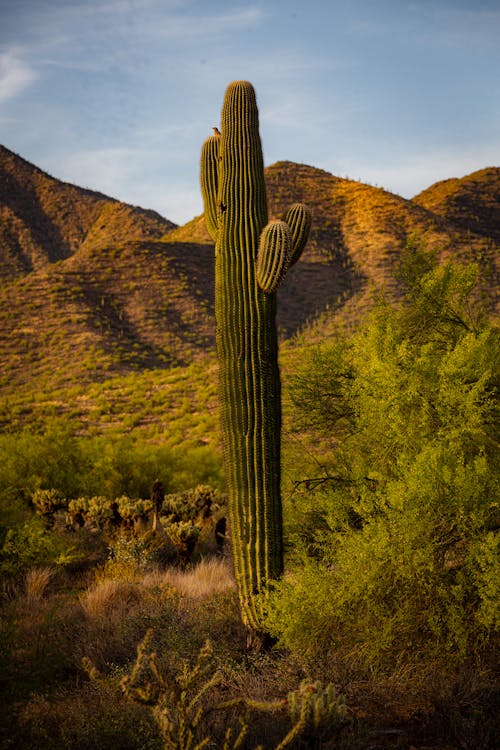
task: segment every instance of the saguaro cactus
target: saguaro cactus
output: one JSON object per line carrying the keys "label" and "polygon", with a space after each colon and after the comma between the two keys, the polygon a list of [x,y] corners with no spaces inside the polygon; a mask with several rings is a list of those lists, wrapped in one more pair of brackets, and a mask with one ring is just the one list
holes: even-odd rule
{"label": "saguaro cactus", "polygon": [[276,326],[276,290],[288,267],[299,258],[306,241],[310,224],[310,213],[302,204],[294,204],[283,220],[267,222],[267,203],[255,91],[248,81],[235,81],[228,86],[222,110],[221,133],[216,129],[203,145],[201,161],[201,182],[207,227],[215,242],[216,338],[219,367],[220,395],[225,467],[228,486],[230,519],[235,571],[244,622],[254,634],[262,631],[261,596],[269,581],[280,577],[283,567],[282,514],[280,486],[281,393]]}

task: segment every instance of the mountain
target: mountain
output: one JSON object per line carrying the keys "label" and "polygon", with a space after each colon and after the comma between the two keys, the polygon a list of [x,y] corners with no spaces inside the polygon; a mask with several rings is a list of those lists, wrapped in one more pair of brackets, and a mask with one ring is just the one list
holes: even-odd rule
{"label": "mountain", "polygon": [[[0,339],[2,343],[1,396],[10,399],[22,392],[28,399],[34,390],[49,394],[125,376],[203,362],[214,351],[214,252],[201,216],[180,227],[154,213],[54,179],[6,149],[0,147],[0,256],[3,278],[0,290]],[[448,193],[436,185],[409,201],[381,189],[334,176],[322,170],[290,162],[280,162],[265,169],[271,218],[281,216],[291,203],[304,200],[314,213],[310,240],[301,260],[290,270],[279,293],[278,323],[282,340],[290,339],[305,326],[310,337],[327,335],[334,324],[354,325],[372,303],[374,288],[383,285],[390,295],[398,295],[397,269],[401,251],[410,237],[417,236],[445,257],[477,258],[481,264],[483,289],[494,307],[498,285],[498,214],[491,209],[499,169],[491,168],[459,181]],[[483,219],[472,231],[449,208],[445,195],[469,196],[468,205],[481,208]]]}
{"label": "mountain", "polygon": [[70,257],[84,245],[97,246],[126,239],[143,239],[158,238],[175,226],[154,211],[133,207],[99,193],[74,186],[55,179],[17,155],[0,145],[0,278],[12,279],[42,268],[53,262]]}
{"label": "mountain", "polygon": [[[401,251],[412,237],[420,239],[430,248],[434,248],[442,259],[452,256],[464,259],[478,259],[482,267],[484,291],[494,307],[497,301],[498,279],[498,233],[500,229],[500,212],[491,211],[488,225],[492,231],[475,231],[445,215],[444,211],[434,211],[416,200],[407,200],[382,189],[348,179],[339,178],[316,168],[290,162],[279,162],[265,169],[270,218],[280,218],[292,202],[301,201],[307,204],[314,214],[311,234],[302,259],[288,273],[279,293],[279,324],[284,335],[288,336],[327,310],[334,311],[337,319],[349,324],[355,322],[371,303],[373,288],[383,286],[389,294],[398,295],[397,272]],[[202,215],[169,232],[165,240],[209,244],[210,240]],[[492,205],[491,175],[500,175],[500,168],[482,170],[486,181],[476,180],[477,203]],[[457,181],[467,183],[467,177]]]}
{"label": "mountain", "polygon": [[[337,310],[337,316],[348,322],[357,319],[371,302],[374,287],[384,287],[389,294],[398,295],[397,273],[402,249],[412,237],[417,238],[436,251],[441,259],[453,256],[465,259],[478,258],[483,266],[485,292],[491,295],[498,283],[497,248],[491,237],[466,231],[455,223],[423,206],[377,187],[373,187],[353,180],[339,178],[310,167],[284,162],[273,165],[267,171],[267,182],[271,214],[276,217],[282,214],[295,194],[295,200],[306,202],[313,211],[314,221],[310,240],[304,260],[305,264],[320,263],[335,269],[337,287],[341,279],[340,297],[329,301]],[[326,271],[321,270],[311,282],[328,283]],[[296,272],[297,277],[301,275],[300,265]]]}
{"label": "mountain", "polygon": [[475,172],[461,179],[453,178],[438,182],[423,191],[413,198],[413,202],[427,209],[467,231],[486,236],[500,242],[500,167],[490,167]]}

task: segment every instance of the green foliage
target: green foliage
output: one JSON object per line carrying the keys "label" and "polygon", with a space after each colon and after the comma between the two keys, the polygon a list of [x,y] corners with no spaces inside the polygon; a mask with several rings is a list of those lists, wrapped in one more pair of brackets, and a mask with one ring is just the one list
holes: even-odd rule
{"label": "green foliage", "polygon": [[110,499],[122,496],[148,498],[154,478],[161,477],[166,490],[175,491],[207,481],[217,486],[220,480],[218,459],[209,448],[200,448],[183,451],[173,449],[161,443],[151,443],[129,437],[112,438],[100,437],[74,437],[70,426],[61,421],[48,424],[43,432],[0,433],[0,503],[6,511],[13,497],[31,499],[38,505],[48,502],[55,507],[49,496],[52,491],[66,498],[102,496]]}
{"label": "green foliage", "polygon": [[91,471],[91,454],[83,449],[83,443],[74,436],[69,426],[61,422],[52,422],[48,421],[43,434],[25,432],[0,434],[0,496],[7,492],[27,497],[32,495],[37,489],[56,489],[66,497],[72,497],[79,493],[86,473]]}
{"label": "green foliage", "polygon": [[483,317],[474,296],[477,267],[449,264],[437,267],[431,255],[412,245],[402,263],[407,290],[404,302],[395,307],[382,300],[369,320],[350,338],[317,348],[295,379],[292,397],[300,427],[311,430],[310,452],[321,446],[313,476],[299,482],[291,506],[291,532],[299,543],[298,564],[293,577],[279,586],[269,616],[270,627],[291,648],[313,652],[327,646],[351,649],[372,665],[387,666],[396,662],[433,657],[449,659],[482,658],[498,643],[500,602],[499,579],[499,486],[496,402],[498,383],[498,329]]}
{"label": "green foliage", "polygon": [[[52,522],[46,523],[52,516],[36,517],[15,493],[6,492],[0,499],[0,575],[17,580],[33,566],[63,566],[73,564],[79,555],[74,547],[74,540],[68,538],[51,528]],[[45,508],[51,505],[53,500],[57,505],[60,501],[60,494],[49,493],[40,495],[40,501]]]}
{"label": "green foliage", "polygon": [[31,518],[20,525],[6,530],[0,549],[0,575],[10,578],[18,578],[31,567],[42,565],[65,565],[71,563],[74,557],[72,548],[68,542],[59,535],[47,530],[39,519]]}
{"label": "green foliage", "polygon": [[129,581],[138,581],[144,574],[148,565],[151,561],[152,550],[147,538],[143,536],[135,536],[123,533],[118,535],[115,539],[111,541],[108,551],[108,558],[102,569],[97,573],[97,580],[111,579]]}

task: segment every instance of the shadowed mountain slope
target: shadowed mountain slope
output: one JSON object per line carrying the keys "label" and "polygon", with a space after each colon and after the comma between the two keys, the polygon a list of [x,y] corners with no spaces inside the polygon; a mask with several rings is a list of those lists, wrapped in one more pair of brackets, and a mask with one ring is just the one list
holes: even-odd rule
{"label": "shadowed mountain slope", "polygon": [[454,178],[438,182],[423,191],[413,198],[413,202],[426,208],[463,229],[492,238],[500,243],[500,167],[489,167],[475,172],[460,179]]}
{"label": "shadowed mountain slope", "polygon": [[213,262],[211,250],[201,246],[142,241],[122,243],[100,248],[85,248],[70,258],[32,273],[0,290],[0,335],[3,359],[0,387],[9,390],[45,380],[51,388],[63,383],[100,381],[117,374],[189,364],[213,347]]}
{"label": "shadowed mountain slope", "polygon": [[127,205],[97,192],[84,189],[55,179],[17,155],[0,145],[0,279],[14,279],[48,264],[72,256],[84,243],[96,246],[125,239],[148,239],[158,238],[175,226],[155,212]]}

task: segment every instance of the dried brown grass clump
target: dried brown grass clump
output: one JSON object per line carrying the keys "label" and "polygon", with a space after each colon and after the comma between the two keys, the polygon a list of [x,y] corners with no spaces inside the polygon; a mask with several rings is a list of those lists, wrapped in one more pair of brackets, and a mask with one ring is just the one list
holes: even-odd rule
{"label": "dried brown grass clump", "polygon": [[25,597],[28,602],[36,602],[43,598],[49,584],[53,578],[54,574],[54,570],[47,567],[34,567],[27,572],[25,579]]}
{"label": "dried brown grass clump", "polygon": [[170,622],[178,619],[178,601],[172,590],[153,591],[141,581],[132,581],[112,579],[106,579],[92,585],[80,595],[79,602],[85,616],[82,626],[82,636],[77,648],[79,658],[88,657],[97,668],[107,670],[110,664],[120,664],[128,659],[149,626],[165,630]]}
{"label": "dried brown grass clump", "polygon": [[92,619],[104,618],[121,619],[133,608],[137,606],[144,599],[144,593],[139,584],[131,581],[114,579],[105,579],[100,582],[89,587],[80,597],[80,603],[86,615]]}
{"label": "dried brown grass clump", "polygon": [[217,558],[202,559],[195,567],[184,571],[172,568],[164,571],[156,571],[147,575],[143,580],[143,585],[147,587],[172,587],[182,596],[194,599],[203,599],[235,588],[235,581],[229,565],[225,559]]}

